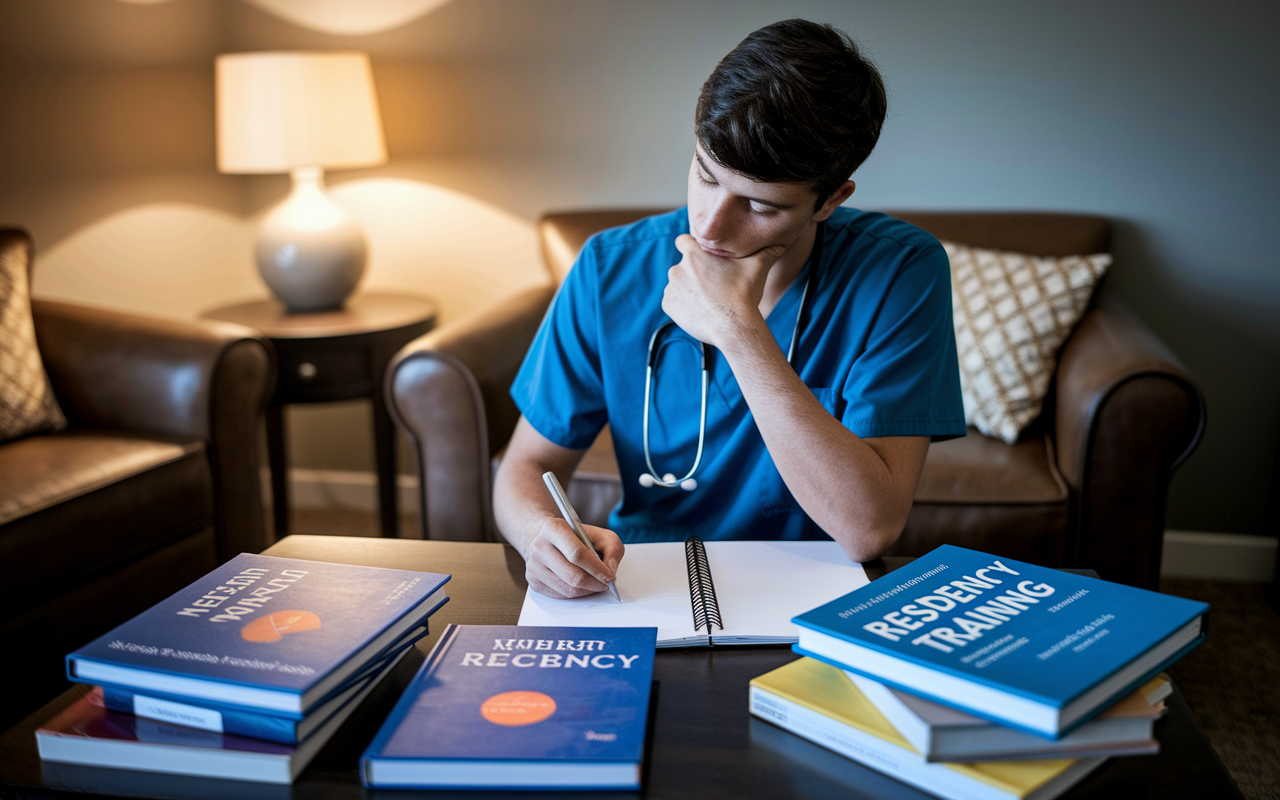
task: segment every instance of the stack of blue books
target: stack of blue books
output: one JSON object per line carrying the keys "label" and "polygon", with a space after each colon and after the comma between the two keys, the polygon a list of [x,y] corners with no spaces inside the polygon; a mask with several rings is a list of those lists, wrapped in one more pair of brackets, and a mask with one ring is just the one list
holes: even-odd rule
{"label": "stack of blue books", "polygon": [[754,680],[751,691],[751,713],[914,785],[944,797],[1053,797],[1111,756],[1156,752],[1152,727],[1172,686],[1160,672],[1204,641],[1208,605],[952,546],[944,546],[869,585],[792,619],[801,628],[795,651],[808,657]]}
{"label": "stack of blue books", "polygon": [[428,617],[446,602],[446,575],[242,554],[208,575],[67,657],[68,678],[96,687],[36,733],[42,760],[189,775],[288,783],[427,630]]}

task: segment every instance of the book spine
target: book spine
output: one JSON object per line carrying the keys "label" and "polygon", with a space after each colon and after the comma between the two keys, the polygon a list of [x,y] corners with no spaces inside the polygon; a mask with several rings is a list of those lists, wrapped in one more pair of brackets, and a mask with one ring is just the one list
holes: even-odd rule
{"label": "book spine", "polygon": [[[297,721],[229,709],[210,709],[198,706],[202,711],[219,715],[222,733],[246,736],[289,745],[297,745]],[[109,710],[132,714],[137,714],[136,697],[146,698],[127,689],[103,685],[104,704]],[[161,719],[167,723],[173,720]]]}

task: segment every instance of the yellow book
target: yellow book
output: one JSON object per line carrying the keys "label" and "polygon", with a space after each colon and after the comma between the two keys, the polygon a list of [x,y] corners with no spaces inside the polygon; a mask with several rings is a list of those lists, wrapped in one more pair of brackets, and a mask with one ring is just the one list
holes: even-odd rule
{"label": "yellow book", "polygon": [[1167,673],[1160,673],[1136,690],[1153,706],[1161,702],[1172,693],[1172,681]]}
{"label": "yellow book", "polygon": [[1059,795],[1106,760],[1103,756],[1074,759],[1049,759],[960,763],[928,763],[859,690],[842,670],[809,658],[802,658],[750,681],[750,713],[903,782],[950,800],[1048,800]]}

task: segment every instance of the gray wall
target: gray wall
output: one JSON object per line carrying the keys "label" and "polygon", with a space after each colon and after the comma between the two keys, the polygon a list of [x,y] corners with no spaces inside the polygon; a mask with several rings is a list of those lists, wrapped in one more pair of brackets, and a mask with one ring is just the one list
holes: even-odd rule
{"label": "gray wall", "polygon": [[[392,30],[364,36],[339,37],[287,22],[240,0],[179,0],[147,7],[106,0],[3,0],[0,4],[0,176],[0,220],[29,224],[45,248],[129,203],[172,201],[199,204],[247,219],[283,195],[281,179],[220,177],[213,172],[211,58],[218,51],[279,48],[360,48],[373,54],[392,160],[385,168],[335,175],[334,182],[392,176],[456,190],[531,222],[545,209],[604,205],[681,203],[696,89],[719,57],[756,26],[793,15],[832,22],[858,37],[885,71],[892,106],[880,147],[860,172],[853,204],[872,208],[1061,210],[1104,214],[1117,223],[1111,284],[1154,327],[1199,379],[1209,402],[1207,438],[1172,486],[1168,522],[1174,529],[1274,533],[1276,508],[1269,509],[1280,442],[1280,270],[1271,241],[1280,204],[1280,158],[1276,151],[1280,63],[1273,41],[1280,17],[1275,3],[956,2],[616,2],[612,0],[457,0]],[[369,457],[353,440],[327,447],[333,420],[299,428],[301,466],[368,469]],[[107,94],[131,100],[134,117],[104,130],[64,129]],[[13,102],[36,105],[38,120]]]}

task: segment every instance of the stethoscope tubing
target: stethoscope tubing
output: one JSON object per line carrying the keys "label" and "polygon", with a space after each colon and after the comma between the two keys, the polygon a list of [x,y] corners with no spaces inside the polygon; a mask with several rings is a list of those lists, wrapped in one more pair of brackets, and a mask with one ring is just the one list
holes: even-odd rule
{"label": "stethoscope tubing", "polygon": [[[649,444],[649,417],[653,380],[653,372],[659,349],[657,345],[662,333],[675,324],[673,320],[667,320],[655,329],[648,343],[642,433],[643,452],[648,472],[639,475],[639,481],[642,487],[658,486],[665,488],[681,488],[689,492],[696,488],[698,482],[693,478],[703,457],[706,428],[707,402],[709,380],[708,359],[709,345],[700,341],[701,387],[700,418],[697,451],[693,465],[683,477],[677,479],[670,473],[666,476],[659,476],[652,462]],[[786,358],[788,363],[795,369],[794,358],[801,327],[807,308],[808,295],[817,275],[821,257],[825,224],[819,223],[806,281],[803,288]]]}
{"label": "stethoscope tubing", "polygon": [[[693,465],[683,477],[676,479],[669,479],[665,476],[659,477],[652,463],[649,445],[649,414],[653,364],[646,365],[645,403],[643,417],[643,449],[648,472],[640,476],[640,483],[645,486],[654,485],[670,488],[680,487],[689,490],[696,488],[696,483],[692,477],[700,464],[704,448],[709,374],[705,361],[705,350],[707,346],[703,343],[702,350],[700,422],[697,451]],[[674,324],[668,321],[663,327]],[[654,334],[655,338],[662,328]]]}

